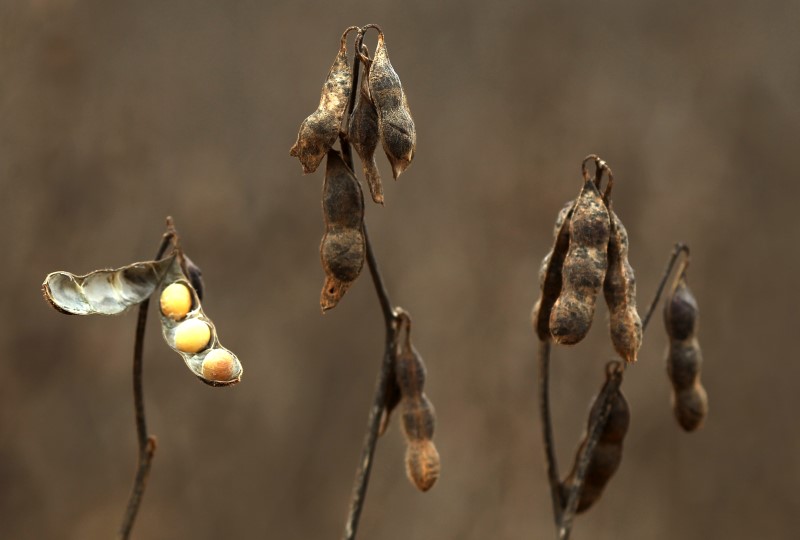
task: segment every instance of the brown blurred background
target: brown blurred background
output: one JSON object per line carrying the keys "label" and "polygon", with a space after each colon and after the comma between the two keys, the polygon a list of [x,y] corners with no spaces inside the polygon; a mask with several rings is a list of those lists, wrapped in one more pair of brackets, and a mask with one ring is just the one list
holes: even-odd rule
{"label": "brown blurred background", "polygon": [[[414,339],[428,366],[427,392],[438,410],[436,440],[444,466],[438,486],[421,496],[404,477],[402,436],[395,422],[380,442],[359,537],[367,540],[552,538],[553,532],[535,394],[535,340],[528,322],[540,260],[550,247],[552,222],[564,201],[578,194],[580,160],[592,151],[604,157],[615,171],[614,207],[629,229],[642,309],[649,303],[674,240],[688,241],[694,251],[690,279],[702,311],[700,332],[711,411],[703,430],[686,436],[671,416],[663,357],[666,344],[659,311],[624,387],[634,414],[622,465],[600,502],[576,524],[575,539],[794,538],[800,524],[800,447],[797,342],[798,186],[796,153],[800,139],[799,2],[574,2],[278,2],[11,0],[0,3],[0,223],[3,233],[0,413],[0,538],[112,538],[127,500],[136,457],[130,377],[135,314],[106,318],[64,317],[48,307],[38,290],[46,273],[60,269],[81,273],[153,257],[167,216],[173,215],[188,253],[204,270],[207,288],[204,307],[246,368],[243,383],[231,389],[213,389],[197,381],[163,342],[153,316],[146,341],[145,384],[149,423],[160,444],[133,537],[147,539],[332,539],[340,536],[384,340],[379,308],[366,271],[334,312],[319,315],[320,172],[306,177],[288,152],[300,123],[314,108],[344,27],[376,21],[384,27],[392,62],[402,78],[418,128],[417,158],[398,183],[386,180],[386,208],[368,205],[367,221],[392,299],[414,315]],[[603,306],[585,343],[554,353],[553,405],[561,472],[567,471],[610,350]]]}

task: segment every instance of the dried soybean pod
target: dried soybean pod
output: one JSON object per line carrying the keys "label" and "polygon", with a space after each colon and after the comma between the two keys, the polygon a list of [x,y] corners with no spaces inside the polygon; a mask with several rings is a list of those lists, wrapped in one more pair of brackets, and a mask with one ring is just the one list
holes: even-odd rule
{"label": "dried soybean pod", "polygon": [[569,225],[575,201],[569,201],[560,211],[555,222],[553,247],[543,260],[539,271],[540,297],[534,307],[532,315],[532,322],[540,340],[544,341],[550,339],[549,321],[552,308],[560,293],[562,285],[562,271],[563,263],[569,247]]}
{"label": "dried soybean pod", "polygon": [[204,294],[204,284],[201,270],[188,256],[184,255],[183,257],[184,261],[184,270],[191,284],[195,290],[200,301],[202,301]]}
{"label": "dried soybean pod", "polygon": [[558,298],[553,306],[549,322],[550,332],[556,342],[563,344],[574,344],[582,340],[590,329],[594,313],[597,295],[602,287],[607,268],[607,250],[610,234],[610,224],[608,211],[594,182],[590,178],[585,177],[584,185],[576,201],[570,221],[569,230],[569,248],[563,264],[562,275],[562,287]]}
{"label": "dried soybean pod", "polygon": [[697,303],[686,283],[685,271],[687,264],[685,260],[682,268],[672,287],[664,306],[664,321],[670,341],[667,353],[667,372],[673,388],[671,403],[678,423],[686,431],[691,432],[701,426],[708,412],[708,401],[707,394],[701,383],[700,374],[703,360],[699,343],[695,335],[698,317]]}
{"label": "dried soybean pod", "polygon": [[374,28],[379,32],[377,48],[368,75],[369,91],[377,110],[379,131],[384,151],[391,164],[395,180],[409,166],[414,156],[416,141],[416,130],[400,80],[389,60],[383,32],[377,25],[367,25],[363,29]]}
{"label": "dried soybean pod", "polygon": [[348,135],[348,140],[354,147],[361,161],[363,172],[369,186],[372,198],[375,203],[384,204],[384,199],[380,174],[374,156],[380,137],[378,127],[378,114],[372,99],[369,94],[368,77],[371,61],[369,60],[366,46],[362,45],[358,38],[357,45],[361,45],[362,51],[361,57],[364,65],[364,74],[361,79],[359,95],[349,120]]}
{"label": "dried soybean pod", "polygon": [[357,27],[349,27],[342,36],[340,47],[323,87],[318,108],[301,123],[297,140],[290,151],[290,155],[299,159],[306,174],[314,172],[328,151],[333,145],[338,137],[351,90],[352,70],[348,63],[346,42],[347,34]]}
{"label": "dried soybean pod", "polygon": [[432,440],[435,424],[435,413],[432,405],[423,392],[426,374],[424,364],[421,358],[411,343],[410,337],[411,323],[407,314],[403,312],[401,316],[401,323],[405,328],[405,339],[401,341],[395,364],[395,376],[402,400],[403,412],[403,429],[407,442],[407,449],[405,459],[407,475],[413,484],[422,491],[427,491],[435,484],[440,472],[440,464],[439,455]]}
{"label": "dried soybean pod", "polygon": [[610,225],[610,238],[608,246],[608,268],[603,285],[604,295],[609,311],[609,324],[611,339],[615,349],[622,358],[631,363],[637,361],[637,353],[641,345],[642,337],[642,324],[636,308],[636,284],[633,270],[628,260],[628,237],[626,229],[619,218],[611,209],[609,203]]}
{"label": "dried soybean pod", "polygon": [[360,185],[337,151],[329,150],[323,189],[322,205],[326,231],[322,239],[320,250],[321,261],[326,277],[321,294],[320,304],[323,312],[335,307],[350,285],[359,275],[364,263],[366,249],[363,228],[364,203]]}
{"label": "dried soybean pod", "polygon": [[[577,509],[578,514],[588,510],[598,500],[609,481],[621,463],[624,438],[627,432],[630,421],[630,412],[628,404],[623,394],[618,388],[609,395],[611,407],[607,421],[596,445],[587,469]],[[602,389],[592,404],[587,425],[587,431],[578,449],[572,471],[561,485],[567,490],[574,480],[577,469],[579,456],[588,442],[588,427],[591,423],[592,419],[598,416],[603,405],[601,397],[604,393]],[[609,374],[603,388],[611,382]]]}

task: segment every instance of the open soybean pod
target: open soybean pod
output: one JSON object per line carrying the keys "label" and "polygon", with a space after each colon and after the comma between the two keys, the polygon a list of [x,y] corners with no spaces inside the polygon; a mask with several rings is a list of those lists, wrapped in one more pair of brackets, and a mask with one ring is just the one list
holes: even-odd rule
{"label": "open soybean pod", "polygon": [[589,331],[594,314],[597,296],[602,288],[607,268],[607,251],[610,235],[610,220],[608,211],[595,183],[585,171],[585,159],[584,164],[584,185],[576,201],[570,221],[569,230],[569,248],[563,264],[561,292],[552,309],[549,324],[550,332],[556,342],[562,344],[575,344],[582,340]]}
{"label": "open soybean pod", "polygon": [[552,249],[545,257],[542,262],[539,273],[540,297],[534,307],[532,314],[532,323],[540,340],[550,340],[549,320],[553,306],[560,294],[562,285],[562,271],[563,263],[569,247],[569,225],[575,201],[569,201],[561,210],[557,217],[554,228],[554,243]]}
{"label": "open soybean pod", "polygon": [[347,33],[358,28],[352,27],[346,29],[342,36],[339,50],[331,67],[323,87],[318,108],[301,123],[297,140],[290,151],[290,155],[299,158],[305,174],[311,173],[316,170],[329,149],[333,146],[338,136],[351,91],[352,71],[347,58]]}
{"label": "open soybean pod", "polygon": [[368,77],[371,63],[366,46],[362,45],[363,34],[359,34],[356,43],[356,48],[363,64],[364,70],[360,84],[360,89],[355,106],[349,118],[348,135],[348,140],[354,147],[361,161],[363,172],[369,186],[372,198],[375,203],[384,204],[384,198],[380,174],[375,159],[375,153],[380,137],[378,125],[378,114],[369,92]]}
{"label": "open soybean pod", "polygon": [[609,204],[610,221],[611,227],[608,248],[608,267],[603,286],[604,294],[609,311],[609,324],[611,339],[614,347],[618,354],[629,363],[635,362],[642,340],[642,324],[636,308],[636,284],[633,270],[628,260],[628,237],[626,229],[619,218],[611,209]]}
{"label": "open soybean pod", "polygon": [[[610,411],[605,425],[599,437],[587,469],[577,509],[578,514],[587,510],[601,497],[603,491],[621,463],[624,439],[627,433],[630,422],[630,412],[628,404],[621,391],[618,387],[607,396],[610,403]],[[587,423],[587,431],[578,449],[572,471],[561,485],[567,490],[574,480],[578,466],[578,459],[584,448],[588,443],[589,435],[588,431],[593,419],[597,418],[605,404],[601,398],[606,392],[606,388],[611,382],[613,374],[611,367],[619,364],[615,362],[607,366],[607,378],[600,392],[593,402]]]}
{"label": "open soybean pod", "polygon": [[119,314],[150,297],[164,278],[175,259],[175,254],[158,261],[139,262],[117,269],[98,270],[82,276],[78,276],[62,271],[50,273],[46,278],[42,286],[44,297],[54,308],[66,314],[89,315],[95,314],[106,315]]}
{"label": "open soybean pod", "polygon": [[667,372],[673,388],[671,402],[675,416],[680,426],[686,431],[691,432],[700,427],[708,413],[708,401],[707,394],[701,383],[700,376],[703,360],[699,342],[696,337],[698,314],[697,303],[686,282],[686,267],[688,263],[684,261],[664,305],[664,321],[670,341],[667,353]]}
{"label": "open soybean pod", "polygon": [[189,370],[204,382],[213,386],[227,386],[240,382],[243,370],[240,362],[236,355],[221,345],[214,324],[205,314],[202,308],[199,297],[176,257],[169,268],[159,291],[159,303],[163,337],[169,346],[181,356]]}
{"label": "open soybean pod", "polygon": [[342,159],[337,151],[329,150],[322,199],[323,216],[326,228],[320,247],[321,261],[326,277],[321,293],[320,305],[323,312],[335,307],[355,279],[359,276],[365,260],[366,248],[363,230],[364,202],[360,185],[352,172]]}
{"label": "open soybean pod", "polygon": [[376,24],[365,25],[364,30],[374,28],[379,32],[377,48],[369,72],[369,91],[378,113],[379,130],[382,144],[387,157],[390,161],[395,179],[409,166],[414,156],[416,141],[416,132],[414,122],[400,80],[389,59],[383,32]]}

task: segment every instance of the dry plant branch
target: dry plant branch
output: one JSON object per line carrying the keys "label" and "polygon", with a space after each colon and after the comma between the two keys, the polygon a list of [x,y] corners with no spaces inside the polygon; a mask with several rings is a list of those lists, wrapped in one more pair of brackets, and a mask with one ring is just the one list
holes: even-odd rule
{"label": "dry plant branch", "polygon": [[[147,429],[143,388],[143,355],[144,341],[150,298],[148,297],[139,306],[134,347],[133,366],[133,384],[135,419],[138,443],[138,465],[128,503],[119,531],[118,538],[128,540],[144,493],[156,446],[156,438],[148,433]],[[158,260],[162,258],[170,244],[177,242],[177,234],[172,219],[167,217],[167,230],[164,234],[161,243],[154,260]]]}
{"label": "dry plant branch", "polygon": [[[580,341],[591,323],[597,287],[588,276],[598,268],[603,268],[600,278],[602,282],[607,260],[609,264],[603,287],[611,318],[611,335],[616,351],[629,362],[635,361],[636,351],[679,255],[684,252],[688,258],[688,247],[681,243],[675,245],[662,278],[644,318],[640,323],[635,311],[635,282],[627,258],[627,234],[618,218],[611,209],[610,193],[614,177],[607,164],[596,155],[589,155],[581,165],[584,185],[578,200],[569,202],[562,210],[556,222],[554,246],[543,262],[540,272],[541,296],[533,310],[533,324],[539,339],[537,359],[540,416],[547,475],[550,488],[557,539],[568,540],[579,505],[590,506],[618,466],[629,414],[620,390],[626,363],[614,361],[607,364],[606,381],[593,403],[584,439],[579,448],[571,476],[562,483],[557,465],[549,395],[549,375],[552,337],[568,345]],[[582,503],[585,483],[599,443],[608,433],[610,415],[616,406],[623,415],[612,440],[606,444],[613,444],[613,457],[603,470],[596,471],[604,483],[594,487],[586,503]],[[602,196],[603,207],[598,205],[600,183],[604,172],[608,174],[608,184]],[[603,228],[610,225],[611,233],[607,259],[604,246]],[[593,180],[586,166],[589,161],[595,161],[596,173]],[[574,332],[565,322],[572,323],[571,319],[581,321]],[[573,276],[577,266],[582,273],[580,281],[575,282]],[[580,250],[572,251],[572,242],[585,244]],[[705,414],[702,408],[696,415],[701,417]]]}

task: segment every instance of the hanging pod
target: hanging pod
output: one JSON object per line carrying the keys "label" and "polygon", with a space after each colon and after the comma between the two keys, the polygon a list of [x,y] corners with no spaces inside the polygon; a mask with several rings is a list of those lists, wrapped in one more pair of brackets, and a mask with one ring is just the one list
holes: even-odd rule
{"label": "hanging pod", "polygon": [[314,172],[338,137],[351,91],[352,70],[348,63],[346,48],[346,39],[349,32],[358,28],[350,27],[342,35],[340,47],[322,90],[320,101],[317,109],[303,121],[300,127],[297,140],[290,151],[290,155],[299,159],[306,174]]}
{"label": "hanging pod", "polygon": [[360,185],[352,172],[342,159],[338,151],[329,150],[322,198],[323,217],[326,229],[320,245],[320,253],[322,265],[326,277],[321,293],[320,304],[323,312],[335,307],[355,279],[359,276],[365,260],[366,248],[363,232],[364,202]]}
{"label": "hanging pod", "polygon": [[416,133],[413,119],[399,77],[390,63],[383,33],[378,25],[365,25],[364,30],[374,28],[379,32],[377,48],[368,74],[369,92],[378,113],[378,125],[382,144],[387,157],[391,164],[395,180],[409,166],[413,158],[416,144]]}
{"label": "hanging pod", "polygon": [[160,318],[162,327],[162,334],[167,344],[182,357],[189,370],[205,383],[214,386],[227,386],[240,382],[243,370],[239,358],[220,344],[214,323],[204,314],[198,294],[182,267],[177,257],[175,256],[162,282],[159,291]]}
{"label": "hanging pod", "polygon": [[375,153],[380,137],[378,122],[378,114],[369,92],[369,85],[368,81],[370,66],[372,62],[369,58],[367,48],[360,42],[364,35],[359,33],[359,37],[356,41],[357,50],[361,46],[359,55],[364,66],[364,74],[360,82],[360,89],[354,109],[349,118],[348,135],[348,140],[354,147],[361,161],[363,172],[369,186],[372,198],[375,203],[384,204],[384,199],[380,174],[375,159]]}
{"label": "hanging pod", "polygon": [[428,491],[436,482],[440,473],[440,460],[438,452],[432,440],[435,424],[435,412],[432,404],[424,393],[426,370],[421,357],[410,342],[411,319],[406,312],[400,314],[401,328],[405,328],[405,339],[401,340],[395,358],[394,371],[403,409],[402,426],[407,443],[405,462],[407,475],[411,482],[421,491]]}
{"label": "hanging pod", "polygon": [[150,297],[173,264],[175,258],[174,254],[159,261],[138,262],[118,269],[108,269],[98,270],[82,276],[77,276],[68,272],[59,271],[48,274],[42,286],[44,297],[54,308],[63,313],[81,315],[90,315],[94,314],[109,315],[119,314]]}
{"label": "hanging pod", "polygon": [[604,294],[609,311],[609,326],[612,343],[618,354],[629,363],[637,361],[637,354],[642,342],[642,324],[636,308],[636,284],[633,270],[628,259],[628,237],[626,229],[619,218],[611,209],[609,202],[610,224],[610,239],[608,247],[608,267],[603,286]]}
{"label": "hanging pod", "polygon": [[532,324],[540,340],[544,341],[550,339],[549,321],[553,305],[560,295],[562,284],[562,268],[569,246],[569,234],[570,220],[574,207],[575,201],[569,201],[561,210],[557,217],[554,228],[554,242],[551,250],[544,258],[539,269],[539,280],[540,296],[533,308],[532,315]]}
{"label": "hanging pod", "polygon": [[664,321],[670,341],[667,352],[667,373],[672,385],[671,403],[677,421],[684,430],[690,432],[700,427],[708,413],[708,397],[700,379],[703,360],[699,342],[696,336],[698,315],[698,305],[686,282],[686,268],[689,263],[685,260],[673,284],[669,295],[664,304]]}
{"label": "hanging pod", "polygon": [[610,220],[608,212],[595,182],[584,171],[584,185],[576,201],[570,221],[569,230],[569,248],[563,263],[562,276],[562,286],[559,296],[552,309],[549,324],[550,332],[556,342],[563,344],[574,344],[582,340],[590,329],[595,309],[597,296],[602,288],[607,268],[607,251],[610,235]]}
{"label": "hanging pod", "polygon": [[[608,395],[610,408],[606,423],[599,437],[587,469],[577,509],[578,514],[587,511],[601,496],[603,491],[621,463],[624,439],[630,425],[630,411],[627,401],[618,387]],[[593,402],[590,411],[587,424],[587,430],[578,448],[572,471],[562,483],[563,490],[569,489],[577,473],[579,458],[589,438],[588,428],[606,405],[601,398],[613,377],[622,377],[618,362],[611,362],[606,369],[606,380],[600,392]],[[568,499],[564,493],[561,500]]]}

